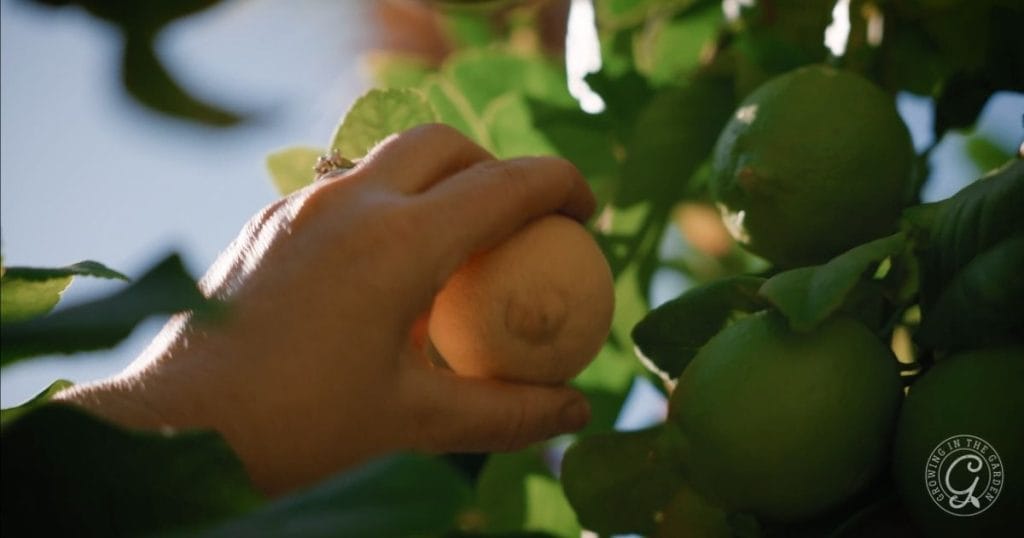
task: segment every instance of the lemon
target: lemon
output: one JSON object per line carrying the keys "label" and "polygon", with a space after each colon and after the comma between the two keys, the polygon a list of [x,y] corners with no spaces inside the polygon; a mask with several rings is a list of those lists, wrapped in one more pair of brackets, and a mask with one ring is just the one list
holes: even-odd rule
{"label": "lemon", "polygon": [[889,452],[891,434],[902,395],[898,364],[887,347],[856,319],[840,316],[832,317],[808,333],[791,332],[784,318],[774,311],[763,311],[735,322],[712,338],[685,369],[670,402],[670,419],[680,427],[683,439],[682,458],[687,480],[711,504],[732,511],[747,512],[776,521],[792,521],[819,514],[849,498],[870,481],[883,466]]}
{"label": "lemon", "polygon": [[609,266],[598,245],[582,225],[564,216],[550,215],[533,221],[496,248],[471,259],[452,276],[435,299],[429,321],[429,335],[434,346],[453,371],[466,376],[545,384],[562,383],[579,373],[596,355],[609,333],[614,303],[613,281]]}
{"label": "lemon", "polygon": [[713,151],[711,187],[731,234],[751,251],[783,267],[821,263],[854,246],[894,230],[909,187],[914,154],[908,130],[900,118],[891,97],[869,81],[853,73],[819,65],[797,69],[769,80],[744,100],[722,132]]}
{"label": "lemon", "polygon": [[963,353],[941,360],[912,385],[900,415],[894,447],[893,469],[897,488],[909,513],[922,530],[934,537],[1019,535],[1024,517],[1024,365],[1024,345]]}

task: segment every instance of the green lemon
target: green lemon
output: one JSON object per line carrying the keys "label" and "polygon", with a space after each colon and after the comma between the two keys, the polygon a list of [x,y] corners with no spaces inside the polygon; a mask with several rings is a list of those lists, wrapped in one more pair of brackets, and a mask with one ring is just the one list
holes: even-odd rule
{"label": "green lemon", "polygon": [[894,448],[893,468],[896,486],[910,514],[927,536],[942,537],[1019,535],[1024,519],[1024,345],[963,353],[941,360],[912,385],[899,418]]}
{"label": "green lemon", "polygon": [[869,81],[853,73],[819,65],[797,69],[769,80],[745,99],[721,133],[713,153],[711,187],[731,234],[751,251],[785,267],[821,263],[858,244],[884,235],[895,229],[909,186],[914,153],[909,134],[896,110],[893,99]]}
{"label": "green lemon", "polygon": [[682,456],[685,475],[696,491],[713,504],[732,511],[747,512],[777,521],[792,521],[819,514],[849,498],[871,480],[885,463],[902,393],[897,363],[889,349],[860,322],[844,316],[834,316],[806,334],[791,331],[782,316],[770,310],[738,320],[711,339],[684,370],[670,403],[670,419],[680,427],[683,438]]}

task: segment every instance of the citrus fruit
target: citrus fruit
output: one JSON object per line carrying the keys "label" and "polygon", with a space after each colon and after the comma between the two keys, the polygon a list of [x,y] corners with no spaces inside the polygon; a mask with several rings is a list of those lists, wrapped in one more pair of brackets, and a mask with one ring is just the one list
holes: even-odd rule
{"label": "citrus fruit", "polygon": [[816,515],[842,502],[867,484],[882,467],[889,452],[889,443],[902,394],[897,362],[887,347],[858,320],[836,315],[805,334],[791,331],[783,317],[774,311],[763,311],[736,321],[711,339],[684,370],[670,402],[669,419],[680,427],[683,439],[682,456],[687,479],[708,502],[728,510],[745,512],[778,521],[792,521]]}
{"label": "citrus fruit", "polygon": [[783,267],[821,263],[858,244],[883,235],[895,228],[908,189],[914,152],[909,135],[889,95],[859,75],[825,66],[815,65],[797,69],[767,81],[744,100],[722,132],[713,152],[711,188],[731,234],[751,251]]}
{"label": "citrus fruit", "polygon": [[471,259],[452,276],[435,299],[429,322],[429,335],[437,351],[456,373],[467,376],[552,384],[564,382],[579,373],[598,352],[609,332],[614,302],[613,280],[609,266],[596,242],[582,225],[564,216],[552,215],[533,221],[496,248]]}
{"label": "citrus fruit", "polygon": [[928,536],[1010,536],[1021,530],[1024,513],[1024,373],[1024,345],[961,353],[941,360],[912,385],[899,418],[894,447],[893,470],[898,491],[913,519]]}

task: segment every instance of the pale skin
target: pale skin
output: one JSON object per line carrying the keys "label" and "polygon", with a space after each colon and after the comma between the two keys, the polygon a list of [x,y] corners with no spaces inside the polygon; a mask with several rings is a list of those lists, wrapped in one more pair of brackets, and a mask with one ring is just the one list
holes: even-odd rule
{"label": "pale skin", "polygon": [[586,399],[574,389],[464,378],[431,364],[425,353],[425,328],[433,298],[448,278],[471,254],[493,247],[533,218],[557,212],[582,221],[593,213],[595,201],[577,169],[563,159],[544,157],[498,160],[451,128],[428,124],[383,142],[352,171],[323,179],[261,210],[201,280],[203,293],[230,304],[230,315],[220,324],[203,323],[185,314],[173,318],[149,347],[127,370],[108,380],[74,387],[57,396],[125,426],[147,429],[211,428],[220,432],[242,460],[257,488],[271,495],[283,494],[380,455],[405,449],[432,453],[510,450],[585,426],[591,413]]}

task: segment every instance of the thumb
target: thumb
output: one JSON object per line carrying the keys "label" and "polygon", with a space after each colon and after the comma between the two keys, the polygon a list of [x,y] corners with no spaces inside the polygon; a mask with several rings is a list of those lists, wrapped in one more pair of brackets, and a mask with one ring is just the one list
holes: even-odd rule
{"label": "thumb", "polygon": [[559,434],[578,431],[590,421],[590,406],[584,396],[576,390],[568,388],[511,383],[493,380],[463,378],[446,371],[436,370],[418,370],[408,394],[415,394],[412,433],[413,448],[435,452],[482,452],[515,450]]}

